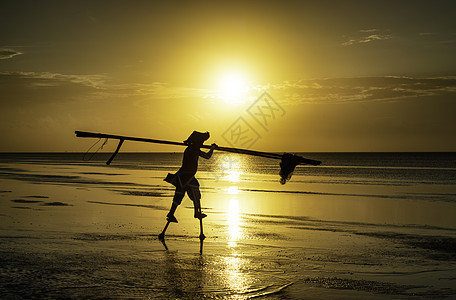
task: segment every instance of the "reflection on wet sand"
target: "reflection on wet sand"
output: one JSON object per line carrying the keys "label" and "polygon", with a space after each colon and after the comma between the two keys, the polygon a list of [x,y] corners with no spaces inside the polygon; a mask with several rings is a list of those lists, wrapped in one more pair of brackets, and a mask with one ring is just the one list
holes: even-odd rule
{"label": "reflection on wet sand", "polygon": [[242,233],[241,222],[239,211],[239,202],[238,200],[233,198],[229,202],[229,204],[227,216],[227,226],[228,240],[228,246],[232,247],[236,246],[236,242],[242,237]]}
{"label": "reflection on wet sand", "polygon": [[234,250],[231,256],[227,256],[222,258],[223,266],[223,272],[224,276],[222,277],[223,283],[227,289],[235,293],[241,294],[246,293],[251,286],[252,280],[250,276],[245,272],[244,267],[246,263],[246,259],[242,257],[243,256]]}
{"label": "reflection on wet sand", "polygon": [[[224,276],[225,283],[228,289],[237,293],[242,294],[247,292],[253,280],[244,271],[244,265],[247,263],[246,260],[239,251],[237,247],[237,243],[243,236],[243,232],[239,208],[239,200],[234,197],[229,200],[227,212],[227,230],[228,246],[232,252],[230,256],[227,256],[222,259],[225,277]],[[231,189],[232,192],[235,189]]]}
{"label": "reflection on wet sand", "polygon": [[[204,219],[206,238],[203,253],[198,253],[198,225],[193,216],[193,208],[179,210],[179,226],[173,226],[163,246],[157,239],[174,191],[162,183],[164,172],[174,165],[174,161],[156,166],[154,159],[150,170],[139,169],[135,158],[120,168],[103,166],[69,165],[65,162],[45,165],[41,163],[0,165],[2,187],[0,193],[0,289],[4,299],[60,298],[247,299],[255,298],[294,299],[310,298],[315,299],[438,299],[455,297],[456,245],[454,163],[447,169],[448,160],[442,161],[443,169],[379,169],[375,166],[366,168],[338,166],[312,170],[301,167],[287,186],[279,186],[268,161],[258,160],[253,169],[240,157],[234,156],[231,163],[205,165],[207,172],[201,171],[201,186],[205,189],[203,203],[208,218]],[[417,173],[416,177],[409,176],[412,171]],[[186,197],[185,206],[192,202]]]}
{"label": "reflection on wet sand", "polygon": [[203,294],[205,279],[204,257],[198,256],[185,259],[179,256],[177,252],[171,252],[167,251],[165,257],[165,263],[163,264],[164,270],[164,278],[167,280],[163,283],[167,286],[168,293],[167,297],[170,299],[175,298],[189,298],[189,291],[193,295],[201,293]]}

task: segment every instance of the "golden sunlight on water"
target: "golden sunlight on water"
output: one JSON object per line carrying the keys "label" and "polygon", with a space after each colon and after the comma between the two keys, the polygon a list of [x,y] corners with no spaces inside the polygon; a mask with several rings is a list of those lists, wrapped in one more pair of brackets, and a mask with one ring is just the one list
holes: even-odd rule
{"label": "golden sunlight on water", "polygon": [[226,172],[224,179],[231,182],[235,182],[236,183],[240,181],[240,179],[241,171],[237,170],[230,170]]}
{"label": "golden sunlight on water", "polygon": [[239,213],[239,201],[234,198],[229,201],[229,203],[227,220],[228,230],[227,228],[228,234],[228,240],[229,240],[228,244],[231,248],[232,247],[236,246],[236,242],[242,237],[242,234],[241,221]]}
{"label": "golden sunlight on water", "polygon": [[245,260],[236,249],[237,242],[242,238],[243,234],[242,224],[240,216],[239,204],[239,200],[235,198],[238,191],[237,186],[230,186],[227,190],[232,196],[228,203],[227,214],[227,226],[228,246],[232,251],[232,255],[224,258],[225,272],[225,281],[231,290],[235,291],[238,293],[243,293],[248,290],[251,279],[242,272],[243,264],[245,264]]}
{"label": "golden sunlight on water", "polygon": [[233,256],[225,257],[224,260],[225,267],[224,272],[225,270],[225,280],[230,289],[238,293],[243,293],[247,291],[249,287],[251,279],[243,272],[242,273],[243,264],[245,264],[245,259],[242,258],[239,253],[235,252],[234,251]]}
{"label": "golden sunlight on water", "polygon": [[241,181],[241,176],[244,175],[244,171],[248,165],[248,160],[240,155],[226,154],[221,154],[217,162],[218,168],[219,166],[220,177],[222,180],[227,181],[234,183],[237,183]]}
{"label": "golden sunlight on water", "polygon": [[227,188],[226,191],[228,194],[233,195],[240,193],[239,192],[239,190],[237,186],[231,186]]}

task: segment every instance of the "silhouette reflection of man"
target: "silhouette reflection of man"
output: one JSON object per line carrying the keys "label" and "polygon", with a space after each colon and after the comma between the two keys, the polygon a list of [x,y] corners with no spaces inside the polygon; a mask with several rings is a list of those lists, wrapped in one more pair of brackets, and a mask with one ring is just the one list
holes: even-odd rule
{"label": "silhouette reflection of man", "polygon": [[177,208],[181,203],[186,193],[193,202],[194,206],[194,217],[201,220],[207,216],[206,214],[202,213],[200,199],[201,201],[201,195],[199,187],[199,183],[195,176],[198,166],[198,160],[200,156],[206,159],[210,159],[217,146],[216,144],[212,144],[210,149],[208,152],[204,152],[200,149],[203,144],[209,137],[209,132],[202,133],[200,132],[194,131],[184,143],[188,145],[184,152],[183,157],[182,165],[176,174],[169,174],[164,180],[176,186],[175,193],[173,199],[172,205],[168,214],[167,215],[167,222],[178,222],[174,214]]}

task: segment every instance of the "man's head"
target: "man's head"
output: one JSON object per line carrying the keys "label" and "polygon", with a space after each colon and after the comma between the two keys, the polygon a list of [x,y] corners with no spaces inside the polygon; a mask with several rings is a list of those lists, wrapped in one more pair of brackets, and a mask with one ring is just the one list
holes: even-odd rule
{"label": "man's head", "polygon": [[201,133],[203,132],[193,131],[193,133],[189,136],[187,140],[184,141],[185,144],[190,145],[194,145],[199,146],[203,145],[204,141],[206,141],[210,136],[209,132]]}

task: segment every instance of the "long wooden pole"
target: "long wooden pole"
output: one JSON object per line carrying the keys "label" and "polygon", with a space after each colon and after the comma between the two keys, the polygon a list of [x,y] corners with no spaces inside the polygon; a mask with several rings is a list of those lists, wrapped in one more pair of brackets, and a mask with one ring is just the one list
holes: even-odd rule
{"label": "long wooden pole", "polygon": [[[77,137],[119,139],[119,144],[116,150],[107,163],[108,166],[118,152],[124,140],[127,140],[143,142],[163,144],[185,146],[189,146],[182,142],[178,142],[146,138],[131,137],[127,136],[115,135],[82,131],[74,131]],[[220,151],[236,153],[269,158],[278,159],[282,159],[282,155],[277,153],[271,153],[251,150],[245,149],[228,147],[224,147],[218,146],[216,150]],[[322,163],[319,161],[299,157],[300,163],[314,165],[319,165]],[[202,145],[201,148],[205,148],[208,149],[212,147],[209,145]]]}

